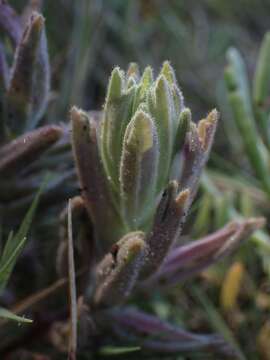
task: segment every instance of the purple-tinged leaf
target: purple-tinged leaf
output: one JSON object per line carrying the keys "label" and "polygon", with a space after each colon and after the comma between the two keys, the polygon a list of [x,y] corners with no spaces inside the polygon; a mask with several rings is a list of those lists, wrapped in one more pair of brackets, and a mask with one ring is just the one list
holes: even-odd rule
{"label": "purple-tinged leaf", "polygon": [[72,145],[83,198],[90,217],[95,227],[95,235],[99,242],[97,246],[101,248],[102,252],[106,253],[111,245],[123,235],[120,231],[123,231],[120,217],[114,208],[112,195],[108,189],[108,181],[105,175],[104,169],[102,165],[98,147],[97,130],[97,125],[95,121],[84,112],[74,107],[71,109],[72,133]]}
{"label": "purple-tinged leaf", "polygon": [[240,221],[233,221],[220,230],[199,240],[193,242],[183,246],[177,247],[171,250],[159,272],[149,281],[160,281],[162,285],[172,285],[180,282],[189,277],[194,275],[220,260],[232,252],[256,230],[263,226],[266,221],[262,218],[251,218],[249,219]]}
{"label": "purple-tinged leaf", "polygon": [[203,169],[208,159],[209,154],[212,144],[214,136],[216,129],[218,117],[218,113],[215,109],[209,113],[206,119],[200,121],[197,126],[193,122],[191,125],[190,132],[187,134],[186,143],[183,150],[183,166],[179,178],[179,182],[181,189],[189,188],[191,192],[191,199],[193,199],[196,193],[200,176]]}
{"label": "purple-tinged leaf", "polygon": [[172,353],[182,351],[192,351],[205,350],[223,352],[232,354],[234,351],[222,338],[216,335],[195,334],[183,329],[179,326],[173,325],[160,319],[155,316],[147,314],[141,311],[132,308],[112,309],[108,314],[114,329],[118,335],[122,336],[137,342],[142,348],[167,353]]}
{"label": "purple-tinged leaf", "polygon": [[98,266],[96,272],[97,276],[96,283],[96,288],[94,294],[94,305],[98,307],[110,307],[120,304],[126,300],[134,286],[136,282],[142,265],[145,259],[145,233],[138,231],[136,232],[129,233],[112,246],[111,252],[107,254]]}
{"label": "purple-tinged leaf", "polygon": [[150,275],[157,270],[164,260],[170,248],[180,233],[182,225],[185,219],[187,210],[190,204],[190,193],[189,189],[183,190],[178,195],[178,186],[177,182],[173,181],[169,185],[163,194],[156,212],[154,219],[153,228],[146,240],[148,247],[148,251],[145,265],[142,271],[142,276],[145,277]]}
{"label": "purple-tinged leaf", "polygon": [[33,13],[17,47],[6,97],[7,102],[6,117],[7,125],[11,132],[19,133],[27,127],[31,128],[42,115],[47,103],[49,88],[49,68],[48,55],[44,25],[44,19],[39,13]]}
{"label": "purple-tinged leaf", "polygon": [[123,216],[126,220],[131,230],[137,229],[143,221],[148,209],[152,209],[156,193],[155,189],[157,173],[157,168],[159,157],[159,152],[156,129],[154,122],[148,114],[138,109],[127,127],[124,138],[120,168],[120,176],[121,204]]}
{"label": "purple-tinged leaf", "polygon": [[6,0],[0,0],[0,28],[7,33],[7,34],[11,39],[15,46],[17,45],[20,39],[22,33],[22,29],[19,16],[17,14],[14,9],[10,6]]}
{"label": "purple-tinged leaf", "polygon": [[58,141],[62,134],[62,129],[58,126],[49,125],[38,129],[21,136],[0,148],[0,172],[1,176],[16,173],[21,170],[24,169],[41,156],[41,154],[51,147],[54,143]]}

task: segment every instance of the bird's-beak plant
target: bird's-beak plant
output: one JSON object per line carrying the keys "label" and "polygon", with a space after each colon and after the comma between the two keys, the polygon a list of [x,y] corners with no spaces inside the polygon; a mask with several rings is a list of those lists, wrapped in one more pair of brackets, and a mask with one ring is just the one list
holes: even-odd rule
{"label": "bird's-beak plant", "polygon": [[[192,243],[181,245],[181,231],[198,187],[200,176],[208,158],[218,121],[218,113],[215,109],[197,123],[193,122],[190,109],[186,107],[173,70],[167,61],[155,79],[151,67],[147,67],[141,76],[136,65],[132,63],[126,73],[117,67],[112,71],[103,110],[98,117],[73,107],[71,113],[73,151],[82,193],[81,198],[75,198],[72,203],[73,216],[81,217],[81,226],[77,227],[74,236],[88,246],[82,247],[82,252],[91,245],[91,257],[88,282],[85,291],[85,300],[89,305],[92,317],[97,329],[112,327],[115,333],[139,344],[142,348],[165,352],[176,352],[187,350],[210,349],[229,351],[223,340],[215,335],[203,335],[193,334],[134,308],[123,305],[135,292],[148,291],[169,285],[173,285],[205,268],[229,253],[264,222],[260,219],[250,219],[232,222],[217,232]],[[81,231],[86,222],[85,212],[92,225],[92,236],[85,236],[90,232]]]}

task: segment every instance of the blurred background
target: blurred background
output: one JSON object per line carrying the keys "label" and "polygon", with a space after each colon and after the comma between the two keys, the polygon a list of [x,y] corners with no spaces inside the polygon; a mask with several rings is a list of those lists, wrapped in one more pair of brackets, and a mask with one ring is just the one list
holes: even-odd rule
{"label": "blurred background", "polygon": [[[148,63],[158,71],[164,60],[170,60],[175,69],[178,80],[186,99],[186,105],[192,108],[196,121],[203,117],[211,108],[224,106],[223,70],[225,63],[225,53],[229,47],[234,46],[240,50],[246,60],[249,73],[253,73],[259,46],[269,23],[270,4],[269,0],[243,0],[235,1],[213,0],[190,1],[178,0],[128,0],[124,1],[118,0],[105,1],[99,0],[58,0],[31,0],[35,7],[41,7],[46,20],[49,49],[52,67],[52,99],[49,114],[50,121],[66,120],[69,107],[74,104],[88,110],[99,109],[103,105],[106,83],[112,69],[116,64],[126,69],[129,62],[137,62],[143,69]],[[227,132],[231,130],[226,124],[232,125],[224,108],[222,114],[222,122],[219,128],[218,148],[224,151],[225,145],[227,157],[235,157],[228,146],[228,140],[237,144],[234,134],[229,134],[228,139],[224,138],[224,127]],[[20,10],[26,2],[13,0],[14,5]]]}
{"label": "blurred background", "polygon": [[[55,94],[53,111],[59,116],[65,117],[70,104],[74,103],[87,109],[96,109],[102,105],[108,76],[115,65],[126,68],[129,62],[134,61],[143,67],[150,63],[157,71],[163,61],[169,59],[174,67],[180,84],[185,94],[187,105],[195,109],[198,117],[203,116],[211,107],[216,106],[220,91],[226,49],[231,46],[236,46],[244,55],[251,71],[255,63],[257,50],[269,23],[270,4],[268,0],[241,0],[237,1],[211,0],[191,1],[177,0],[128,0],[124,1],[118,0],[105,1],[99,0],[57,0],[31,0],[38,9],[39,3],[46,20],[47,31],[52,68],[52,88]],[[9,1],[20,11],[27,1]]]}

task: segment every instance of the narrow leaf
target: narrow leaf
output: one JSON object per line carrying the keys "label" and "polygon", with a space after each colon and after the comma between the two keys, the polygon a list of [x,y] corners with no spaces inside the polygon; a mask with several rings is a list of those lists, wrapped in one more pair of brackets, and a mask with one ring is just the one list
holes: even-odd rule
{"label": "narrow leaf", "polygon": [[120,183],[122,207],[123,216],[127,219],[131,230],[137,229],[141,222],[145,212],[147,213],[148,208],[152,208],[155,195],[155,190],[157,175],[157,168],[159,156],[156,128],[150,116],[145,112],[138,110],[132,119],[127,128],[124,139],[121,162],[120,169]]}
{"label": "narrow leaf", "polygon": [[18,316],[9,311],[8,310],[1,307],[0,308],[0,318],[12,320],[21,323],[32,323],[32,320],[28,319],[24,317]]}
{"label": "narrow leaf", "polygon": [[[7,104],[6,109],[6,122],[8,127],[12,133],[18,134],[26,128],[30,118],[33,114],[33,110],[40,101],[39,98],[39,93],[40,89],[35,88],[36,83],[40,81],[40,79],[35,79],[36,69],[38,67],[41,60],[39,57],[39,52],[40,46],[45,53],[44,45],[40,45],[44,28],[44,18],[35,12],[30,19],[29,23],[24,32],[16,51],[14,63],[12,69],[11,77],[6,97]],[[46,87],[45,83],[38,84]],[[41,76],[40,71],[36,76]],[[44,83],[44,77],[42,81]]]}
{"label": "narrow leaf", "polygon": [[157,209],[154,219],[153,228],[146,240],[149,249],[144,267],[142,271],[142,276],[145,277],[149,276],[159,268],[163,262],[170,248],[176,239],[180,234],[181,228],[186,216],[187,210],[190,204],[190,192],[188,189],[181,192],[177,196],[178,187],[176,182],[171,182],[164,193]]}
{"label": "narrow leaf", "polygon": [[143,232],[130,232],[117,242],[112,248],[110,253],[106,255],[99,265],[97,267],[97,283],[94,296],[94,305],[100,307],[109,307],[120,304],[127,299],[136,282],[144,260],[145,254],[145,236]]}

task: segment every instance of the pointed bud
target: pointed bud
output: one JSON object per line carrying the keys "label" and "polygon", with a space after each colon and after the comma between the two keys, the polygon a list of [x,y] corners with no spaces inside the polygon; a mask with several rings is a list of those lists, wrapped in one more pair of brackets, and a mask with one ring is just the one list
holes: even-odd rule
{"label": "pointed bud", "polygon": [[169,61],[165,61],[163,64],[160,74],[164,75],[169,84],[171,85],[176,83],[176,78],[175,73]]}
{"label": "pointed bud", "polygon": [[176,136],[175,139],[175,143],[174,148],[176,153],[177,152],[181,151],[186,139],[186,134],[188,133],[190,126],[191,120],[192,122],[192,117],[191,112],[189,108],[185,108],[180,114],[179,119]]}
{"label": "pointed bud", "polygon": [[160,202],[154,219],[153,228],[146,240],[149,249],[147,254],[145,266],[142,271],[142,276],[145,277],[149,276],[159,268],[164,260],[170,248],[176,239],[180,235],[181,227],[185,219],[188,208],[190,204],[190,192],[188,189],[184,190],[177,195],[178,190],[178,186],[176,182],[171,182],[169,185]]}
{"label": "pointed bud", "polygon": [[206,152],[212,145],[213,139],[215,132],[219,115],[216,109],[213,109],[208,115],[206,119],[202,119],[199,123],[197,128],[200,141],[202,145],[202,147]]}
{"label": "pointed bud", "polygon": [[94,305],[98,307],[109,307],[120,304],[125,301],[135,284],[142,265],[144,261],[145,247],[144,237],[145,238],[144,233],[138,231],[138,232],[129,233],[113,246],[110,254],[106,255],[97,268],[97,283],[94,295]]}
{"label": "pointed bud", "polygon": [[[107,91],[106,103],[119,98],[121,97],[123,89],[123,85],[124,79],[123,72],[119,67],[115,67],[117,68],[114,68],[111,74]],[[105,108],[106,106],[106,104],[105,103]]]}
{"label": "pointed bud", "polygon": [[136,80],[135,81],[139,79],[140,74],[138,64],[134,62],[132,62],[131,64],[130,62],[127,72],[127,79],[130,79],[128,78],[132,77]]}
{"label": "pointed bud", "polygon": [[210,149],[212,145],[213,140],[217,125],[218,118],[218,114],[216,110],[212,110],[207,117],[207,118],[200,121],[197,126],[193,123],[190,124],[190,130],[187,136],[183,154],[183,164],[180,175],[179,179],[179,183],[181,186],[181,188],[189,188],[191,192],[191,198],[193,199],[196,193],[200,176],[203,169],[208,159]]}
{"label": "pointed bud", "polygon": [[154,79],[153,78],[153,71],[151,67],[149,66],[147,67],[146,67],[143,73],[141,78],[139,90],[138,95],[136,98],[137,102],[137,107],[139,103],[139,102],[145,100],[145,97],[150,87],[153,83]]}

